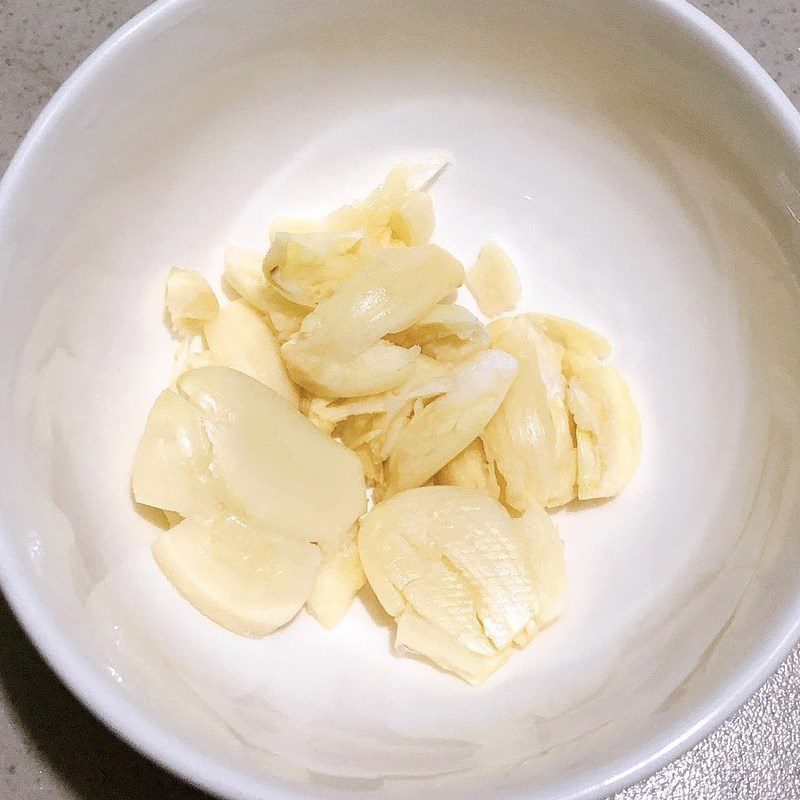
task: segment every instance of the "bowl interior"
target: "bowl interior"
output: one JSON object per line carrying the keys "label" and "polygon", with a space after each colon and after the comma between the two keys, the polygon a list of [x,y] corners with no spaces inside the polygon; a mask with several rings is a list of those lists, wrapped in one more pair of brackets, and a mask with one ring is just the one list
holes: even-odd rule
{"label": "bowl interior", "polygon": [[[574,797],[606,789],[692,735],[720,706],[741,701],[764,662],[793,634],[800,594],[800,549],[796,539],[800,485],[800,299],[797,278],[797,145],[763,95],[669,3],[614,2],[266,3],[208,4],[197,1],[167,4],[86,69],[30,142],[0,198],[0,448],[2,452],[0,543],[6,587],[30,629],[70,679],[90,687],[98,709],[138,744],[199,781],[240,796],[457,796]],[[629,377],[644,421],[644,463],[629,490],[612,502],[560,511],[555,517],[566,544],[571,589],[564,617],[479,690],[391,650],[391,630],[366,595],[332,633],[305,615],[263,642],[236,638],[200,616],[171,589],[148,555],[157,528],[131,504],[130,461],[151,402],[169,379],[173,344],[162,320],[163,284],[170,265],[198,268],[219,288],[223,246],[232,242],[266,249],[268,222],[280,211],[316,215],[368,191],[394,162],[444,151],[454,160],[433,190],[438,219],[435,239],[469,263],[486,237],[497,238],[513,255],[526,284],[522,308],[574,317],[606,333],[615,347],[614,361]]]}

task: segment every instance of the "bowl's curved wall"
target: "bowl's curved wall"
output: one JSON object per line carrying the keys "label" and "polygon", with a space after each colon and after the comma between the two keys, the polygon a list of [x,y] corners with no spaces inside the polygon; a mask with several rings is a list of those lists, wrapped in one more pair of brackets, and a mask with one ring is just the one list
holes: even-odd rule
{"label": "bowl's curved wall", "polygon": [[[793,110],[750,61],[692,12],[658,2],[405,3],[239,2],[235,6],[185,1],[163,4],[128,27],[61,92],[24,145],[0,191],[0,444],[0,570],[8,596],[41,648],[82,698],[136,745],[205,786],[240,797],[300,796],[531,797],[600,796],[692,740],[707,723],[740,703],[795,634],[800,611],[800,298],[797,285],[799,133]],[[514,254],[526,282],[525,306],[580,318],[610,334],[617,363],[630,375],[645,422],[644,466],[628,492],[613,503],[558,514],[568,553],[572,592],[565,617],[479,691],[390,652],[390,631],[362,604],[330,635],[306,617],[264,642],[241,641],[195,614],[160,576],[147,551],[154,530],[130,503],[129,462],[151,400],[169,378],[171,343],[161,321],[163,278],[170,263],[199,268],[218,281],[225,241],[264,246],[270,217],[281,210],[315,213],[366,190],[394,160],[446,149],[456,162],[435,188],[440,241],[468,261],[486,236],[498,236]]]}

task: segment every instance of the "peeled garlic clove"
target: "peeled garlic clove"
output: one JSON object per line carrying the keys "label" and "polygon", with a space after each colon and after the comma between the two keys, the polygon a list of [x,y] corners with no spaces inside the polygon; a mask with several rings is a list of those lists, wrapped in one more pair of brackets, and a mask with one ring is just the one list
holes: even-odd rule
{"label": "peeled garlic clove", "polygon": [[464,270],[454,257],[435,245],[425,245],[418,247],[381,250],[372,265],[353,274],[340,285],[334,295],[323,302],[306,317],[296,338],[329,360],[343,361],[354,358],[388,334],[404,330],[430,312],[439,300],[461,284]]}
{"label": "peeled garlic clove", "polygon": [[452,390],[430,402],[405,426],[389,456],[387,493],[391,493],[422,485],[474,440],[497,411],[517,372],[517,361],[511,356],[498,350],[490,350],[477,356],[460,367],[456,373]]}
{"label": "peeled garlic clove", "polygon": [[331,295],[339,284],[351,274],[364,266],[364,262],[352,251],[361,239],[361,233],[346,232],[342,233],[317,233],[300,234],[280,233],[275,236],[263,264],[264,273],[290,301],[308,307],[313,307]]}
{"label": "peeled garlic clove", "polygon": [[463,360],[488,347],[489,339],[485,326],[469,311],[461,306],[447,303],[441,303],[418,322],[401,332],[388,337],[392,342],[406,347],[419,345],[423,354],[442,362],[450,362]]}
{"label": "peeled garlic clove", "polygon": [[[450,161],[449,157],[437,156],[418,163],[397,166],[391,170],[383,184],[377,188],[362,202],[340,207],[322,219],[312,220],[283,216],[276,219],[270,227],[270,240],[275,241],[282,233],[299,234],[344,234],[357,232],[376,244],[386,233],[391,238],[389,219],[393,210],[402,206],[406,197],[416,192],[427,189]],[[384,241],[380,246],[389,246],[390,242]]]}
{"label": "peeled garlic clove", "polygon": [[435,218],[432,200],[427,193],[420,191],[413,191],[404,197],[397,207],[391,211],[389,218],[389,224],[393,237],[409,246],[423,245],[429,241],[435,228]]}
{"label": "peeled garlic clove", "polygon": [[528,538],[529,554],[534,585],[538,601],[538,606],[534,619],[533,630],[540,630],[555,621],[562,613],[567,577],[563,543],[550,516],[537,504],[529,504],[527,512],[514,522],[523,528]]}
{"label": "peeled garlic clove", "polygon": [[220,366],[229,367],[244,373],[266,385],[284,397],[297,407],[299,403],[298,391],[288,376],[280,355],[279,346],[273,333],[261,316],[250,306],[242,300],[229,302],[214,319],[205,325],[203,331],[213,361]]}
{"label": "peeled garlic clove", "polygon": [[602,360],[606,359],[611,353],[611,346],[605,338],[590,329],[571,320],[559,317],[541,314],[527,314],[526,316],[549,338],[574,355]]}
{"label": "peeled garlic clove", "polygon": [[609,366],[589,366],[570,377],[568,388],[568,404],[575,421],[578,453],[578,497],[583,500],[616,496],[624,489],[638,466],[641,452],[641,423],[627,384],[616,368]]}
{"label": "peeled garlic clove", "polygon": [[205,278],[196,271],[173,268],[168,275],[166,289],[166,306],[172,326],[176,333],[183,335],[194,333],[201,324],[214,318],[219,310],[218,300]]}
{"label": "peeled garlic clove", "polygon": [[323,559],[313,590],[307,602],[308,609],[324,627],[330,629],[336,626],[345,615],[356,595],[366,581],[358,552],[357,539],[357,527],[354,526],[342,541],[329,545],[322,545]]}
{"label": "peeled garlic clove", "polygon": [[511,653],[509,648],[490,655],[478,654],[463,646],[447,632],[435,626],[412,611],[404,611],[397,620],[397,630],[395,640],[395,648],[400,652],[408,651],[415,654],[422,654],[446,671],[454,674],[473,685],[479,685],[506,663]]}
{"label": "peeled garlic clove", "polygon": [[555,482],[545,505],[549,508],[557,507],[565,504],[576,498],[577,466],[577,453],[572,420],[567,404],[567,383],[562,371],[564,350],[545,336],[536,334],[531,338],[536,349],[541,378],[544,382],[553,429],[553,456],[555,468]]}
{"label": "peeled garlic clove", "polygon": [[347,532],[366,507],[365,488],[361,466],[355,454],[320,431],[287,401],[272,390],[240,372],[222,367],[207,367],[186,373],[178,380],[178,389],[199,413],[211,447],[211,470],[215,479],[224,488],[227,508],[241,510],[271,532],[305,541],[321,542],[337,538]]}
{"label": "peeled garlic clove", "polygon": [[290,301],[266,278],[263,272],[263,256],[257,252],[236,246],[228,246],[225,253],[225,280],[245,300],[267,316],[273,329],[282,343],[300,328],[302,321],[309,309]]}
{"label": "peeled garlic clove", "polygon": [[494,462],[504,485],[504,503],[522,513],[533,500],[544,506],[561,505],[573,496],[576,477],[576,457],[566,405],[564,378],[561,373],[561,352],[523,316],[498,320],[489,326],[492,346],[511,354],[519,361],[519,371],[500,408],[481,435],[489,459]]}
{"label": "peeled garlic clove", "polygon": [[297,614],[312,591],[321,564],[321,553],[317,546],[274,534],[267,529],[229,517],[220,517],[206,522],[188,518],[160,536],[153,545],[153,554],[162,571],[181,594],[200,612],[218,624],[239,635],[255,638],[265,636],[288,622]]}
{"label": "peeled garlic clove", "polygon": [[466,278],[466,284],[476,301],[482,313],[489,317],[495,317],[514,308],[520,299],[522,288],[517,271],[508,255],[495,242],[487,242],[482,248],[476,262],[468,272]]}
{"label": "peeled garlic clove", "polygon": [[331,232],[318,231],[308,232],[276,232],[272,238],[270,248],[264,259],[262,267],[266,275],[284,265],[294,249],[294,259],[309,263],[335,256],[341,256],[353,250],[361,238],[361,232],[348,230]]}
{"label": "peeled garlic clove", "polygon": [[194,515],[207,516],[216,512],[220,504],[220,496],[209,470],[211,447],[203,429],[202,421],[194,407],[183,397],[171,390],[165,390],[156,400],[150,412],[134,458],[132,477],[132,490],[136,502],[186,516]]}
{"label": "peeled garlic clove", "polygon": [[364,267],[366,262],[355,254],[335,255],[320,259],[306,252],[300,247],[290,247],[284,263],[270,274],[270,278],[279,291],[289,300],[305,307],[312,308],[331,296],[344,279]]}
{"label": "peeled garlic clove", "polygon": [[480,438],[476,438],[469,446],[456,456],[435,475],[435,483],[439,485],[448,485],[480,491],[498,501],[500,495],[500,491],[493,465],[488,464],[483,444]]}
{"label": "peeled garlic clove", "polygon": [[361,521],[359,532],[359,551],[367,579],[387,613],[400,620],[410,611],[434,628],[447,633],[439,640],[428,635],[406,636],[404,644],[443,667],[461,674],[471,669],[455,662],[450,638],[472,655],[497,658],[498,667],[506,649],[533,618],[538,608],[527,533],[500,504],[481,493],[448,486],[429,486],[402,492],[377,504]]}
{"label": "peeled garlic clove", "polygon": [[380,340],[354,357],[344,360],[339,360],[322,356],[304,340],[292,338],[282,346],[281,353],[288,372],[292,379],[309,392],[324,398],[358,398],[381,393],[402,385],[412,374],[419,353],[417,349],[405,349]]}

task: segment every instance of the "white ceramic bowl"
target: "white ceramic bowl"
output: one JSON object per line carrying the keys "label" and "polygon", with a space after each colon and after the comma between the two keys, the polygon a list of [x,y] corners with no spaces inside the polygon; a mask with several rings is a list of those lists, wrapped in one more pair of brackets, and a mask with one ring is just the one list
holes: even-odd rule
{"label": "white ceramic bowl", "polygon": [[[113,36],[58,92],[24,142],[0,189],[0,575],[9,600],[41,652],[79,697],[128,742],[192,782],[230,798],[598,798],[650,772],[697,741],[749,696],[797,638],[800,615],[800,303],[797,284],[800,119],[787,100],[742,48],[688,4],[666,0],[585,0],[581,2],[322,2],[173,0],[157,3]],[[456,161],[435,188],[440,241],[468,261],[487,235],[505,242],[524,274],[526,307],[574,316],[608,333],[641,407],[645,429],[644,464],[630,490],[612,503],[557,515],[567,550],[572,587],[565,616],[480,690],[390,652],[390,634],[360,603],[332,634],[305,616],[263,643],[236,639],[199,616],[172,591],[147,553],[154,528],[132,508],[128,485],[130,459],[151,400],[169,377],[171,343],[161,320],[163,279],[170,263],[200,268],[218,283],[224,242],[265,245],[268,221],[277,211],[319,212],[370,187],[394,161],[443,150]]]}

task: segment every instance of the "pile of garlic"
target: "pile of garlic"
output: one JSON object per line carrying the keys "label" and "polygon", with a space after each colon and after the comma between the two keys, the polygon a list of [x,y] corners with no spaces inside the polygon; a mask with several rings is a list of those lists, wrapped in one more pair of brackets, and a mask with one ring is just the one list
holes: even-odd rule
{"label": "pile of garlic", "polygon": [[199,273],[174,269],[167,280],[166,307],[179,344],[173,385],[156,399],[134,459],[132,486],[136,502],[163,510],[167,529],[156,538],[152,552],[165,575],[197,610],[237,634],[260,638],[290,621],[304,606],[328,628],[338,624],[365,581],[397,624],[396,644],[471,682],[480,683],[561,612],[565,581],[564,548],[546,508],[619,494],[635,471],[640,455],[640,420],[623,377],[606,362],[611,348],[604,338],[572,321],[540,314],[501,317],[486,325],[454,299],[465,283],[485,315],[495,317],[514,308],[522,290],[512,262],[495,243],[488,243],[467,275],[455,257],[429,241],[434,229],[433,207],[426,189],[443,164],[395,168],[382,185],[360,203],[342,207],[320,221],[280,219],[273,224],[266,256],[233,246],[226,251],[225,280],[239,298],[222,306]]}

